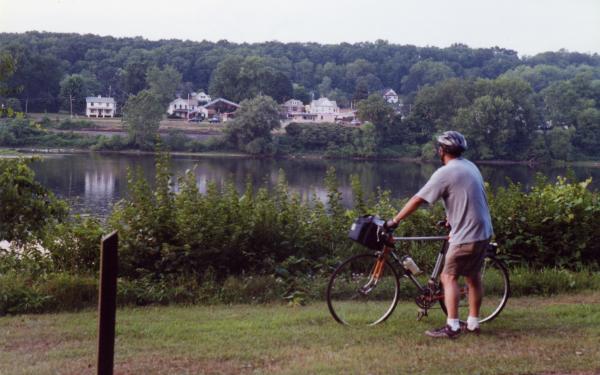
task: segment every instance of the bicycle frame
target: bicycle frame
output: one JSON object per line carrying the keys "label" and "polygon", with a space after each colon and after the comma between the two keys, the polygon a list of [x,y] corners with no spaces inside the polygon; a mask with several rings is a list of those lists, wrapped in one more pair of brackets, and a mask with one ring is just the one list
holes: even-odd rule
{"label": "bicycle frame", "polygon": [[438,254],[434,268],[430,276],[429,281],[437,282],[441,273],[445,256],[448,249],[448,236],[424,236],[422,237],[393,237],[393,240],[391,244],[385,248],[383,254],[390,253],[394,259],[399,265],[405,276],[409,278],[418,289],[422,292],[426,291],[426,286],[422,285],[415,276],[411,272],[406,270],[402,264],[401,259],[396,252],[398,250],[392,245],[396,242],[423,241],[443,241],[442,246]]}

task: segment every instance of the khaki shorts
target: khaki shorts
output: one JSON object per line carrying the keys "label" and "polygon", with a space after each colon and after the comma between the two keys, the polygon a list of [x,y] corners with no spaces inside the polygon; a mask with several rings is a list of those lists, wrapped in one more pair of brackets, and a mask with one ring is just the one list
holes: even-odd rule
{"label": "khaki shorts", "polygon": [[475,242],[453,245],[455,244],[450,244],[446,254],[444,267],[442,273],[461,276],[475,276],[482,268],[485,256],[485,253],[489,240],[484,240]]}

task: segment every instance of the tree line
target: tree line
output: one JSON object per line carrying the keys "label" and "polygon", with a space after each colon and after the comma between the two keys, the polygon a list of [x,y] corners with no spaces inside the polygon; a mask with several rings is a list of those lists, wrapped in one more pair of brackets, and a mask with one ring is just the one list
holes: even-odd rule
{"label": "tree line", "polygon": [[[381,40],[371,43],[324,45],[313,43],[289,43],[271,42],[247,44],[169,40],[149,41],[142,38],[118,38],[89,35],[30,32],[20,34],[0,33],[0,98],[5,108],[27,112],[67,110],[83,111],[87,95],[113,95],[126,115],[125,119],[136,147],[151,148],[164,106],[178,93],[205,90],[214,96],[264,105],[245,111],[251,118],[232,123],[228,146],[255,154],[270,154],[310,150],[315,143],[306,145],[298,137],[316,138],[310,133],[329,134],[332,128],[292,130],[284,138],[271,136],[268,131],[277,126],[272,119],[258,114],[262,111],[272,113],[276,103],[293,97],[308,103],[313,97],[326,96],[343,106],[356,105],[360,118],[373,126],[354,135],[365,138],[332,136],[323,149],[333,156],[403,156],[430,157],[432,135],[449,127],[464,132],[471,143],[470,157],[479,159],[538,160],[597,159],[600,142],[600,56],[566,51],[548,52],[520,58],[515,51],[499,48],[473,48],[460,44],[444,48],[392,44]],[[400,94],[404,107],[402,114],[396,113],[378,97],[378,90],[388,86]],[[253,121],[262,121],[268,125],[256,125]],[[265,105],[267,96],[275,100]]]}
{"label": "tree line", "polygon": [[86,93],[106,96],[111,93],[123,104],[129,94],[136,94],[145,88],[148,69],[154,66],[160,67],[171,66],[181,74],[181,92],[210,89],[215,96],[225,96],[236,101],[250,98],[261,92],[277,99],[290,95],[306,100],[312,93],[338,100],[343,106],[353,100],[365,99],[370,92],[390,86],[401,95],[411,97],[422,87],[451,78],[481,78],[492,79],[510,71],[514,75],[525,76],[535,82],[535,90],[539,91],[550,81],[568,78],[581,66],[589,66],[598,74],[600,56],[564,51],[548,52],[529,57],[519,57],[515,51],[501,48],[470,48],[462,43],[443,48],[392,44],[382,40],[371,43],[324,45],[313,43],[286,43],[274,42],[237,44],[222,40],[217,42],[169,40],[151,41],[141,38],[119,38],[91,35],[27,32],[28,33],[0,33],[0,50],[9,52],[16,60],[17,69],[10,83],[12,87],[23,88],[16,97],[23,103],[28,97],[31,111],[55,111],[65,104],[60,90],[66,85],[65,78],[74,75],[78,85]]}

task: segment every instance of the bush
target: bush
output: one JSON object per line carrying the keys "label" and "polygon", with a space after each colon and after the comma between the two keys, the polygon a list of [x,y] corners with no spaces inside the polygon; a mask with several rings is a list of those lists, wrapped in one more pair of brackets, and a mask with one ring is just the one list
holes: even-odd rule
{"label": "bush", "polygon": [[504,255],[508,256],[511,261],[536,267],[556,266],[572,269],[579,269],[583,267],[600,267],[600,228],[597,224],[600,211],[600,201],[598,193],[588,190],[591,179],[578,183],[569,183],[567,179],[559,177],[555,183],[548,183],[545,178],[538,176],[538,180],[528,193],[522,193],[523,188],[518,184],[512,184],[505,188],[499,188],[495,195],[490,195],[490,203],[495,234]]}
{"label": "bush", "polygon": [[45,279],[38,281],[38,285],[37,289],[40,295],[47,296],[46,303],[44,307],[44,311],[53,311],[78,310],[87,307],[91,307],[97,305],[98,291],[98,282],[93,276],[82,276],[61,272],[51,274]]}
{"label": "bush", "polygon": [[93,129],[97,127],[93,122],[86,120],[78,120],[66,119],[56,126],[57,129],[64,130],[76,130],[89,129]]}
{"label": "bush", "polygon": [[72,220],[64,223],[57,224],[52,230],[47,232],[46,237],[43,243],[45,247],[49,252],[52,263],[55,270],[76,273],[81,273],[94,274],[99,268],[99,263],[100,257],[99,246],[103,231],[103,229],[97,219],[76,217]]}

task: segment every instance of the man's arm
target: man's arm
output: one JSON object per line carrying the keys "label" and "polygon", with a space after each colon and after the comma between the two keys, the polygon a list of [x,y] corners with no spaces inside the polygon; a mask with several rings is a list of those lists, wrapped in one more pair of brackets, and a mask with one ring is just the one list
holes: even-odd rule
{"label": "man's arm", "polygon": [[394,225],[398,225],[401,220],[403,220],[415,211],[421,204],[426,202],[425,200],[416,195],[410,199],[400,211],[392,220]]}

